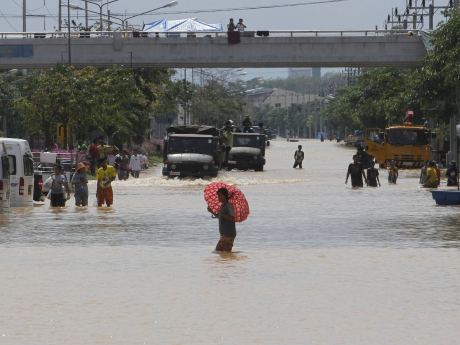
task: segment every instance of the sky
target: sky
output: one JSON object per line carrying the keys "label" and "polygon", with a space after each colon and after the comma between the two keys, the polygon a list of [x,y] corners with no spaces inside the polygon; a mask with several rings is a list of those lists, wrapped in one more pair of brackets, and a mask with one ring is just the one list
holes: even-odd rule
{"label": "sky", "polygon": [[[250,10],[229,10],[236,8],[314,2],[319,0],[253,0],[249,2],[245,0],[224,1],[220,0],[178,0],[179,4],[171,8],[156,11],[149,15],[133,18],[129,23],[141,25],[157,19],[177,19],[195,17],[204,22],[226,24],[229,18],[243,18],[248,30],[347,30],[374,29],[376,25],[383,29],[384,20],[394,7],[404,9],[406,5],[406,0],[350,0],[332,3],[314,4],[303,6],[281,8]],[[27,0],[27,20],[27,31],[55,31],[57,27],[58,0]],[[22,31],[22,0],[0,0],[0,32]],[[113,15],[135,15],[162,6],[171,0],[118,0],[108,6]],[[183,12],[201,10],[215,10],[225,10],[221,12],[207,13],[166,14],[166,12]],[[78,22],[84,23],[84,11],[71,10],[72,17]],[[84,7],[84,0],[69,0],[71,4]],[[447,4],[448,0],[436,0],[435,5],[442,5]],[[89,4],[89,9],[99,12],[98,6]],[[275,70],[271,70],[274,76],[287,69]],[[47,15],[45,19],[36,15]],[[63,7],[63,12],[67,13],[67,8]],[[270,70],[265,70],[265,74],[270,74]],[[61,1],[67,4],[67,0]]]}

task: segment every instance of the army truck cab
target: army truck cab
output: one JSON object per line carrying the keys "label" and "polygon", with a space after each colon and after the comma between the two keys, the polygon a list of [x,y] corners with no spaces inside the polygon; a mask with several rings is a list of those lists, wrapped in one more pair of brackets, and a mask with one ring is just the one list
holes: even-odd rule
{"label": "army truck cab", "polygon": [[266,135],[258,133],[237,133],[233,133],[233,145],[229,153],[228,162],[227,166],[228,170],[235,168],[243,170],[253,169],[256,171],[262,171],[265,164],[265,153]]}
{"label": "army truck cab", "polygon": [[214,127],[206,126],[176,126],[168,128],[165,140],[163,159],[164,163],[162,172],[163,176],[178,177],[203,177],[207,176],[216,177],[221,165],[221,159],[222,155],[218,130]]}

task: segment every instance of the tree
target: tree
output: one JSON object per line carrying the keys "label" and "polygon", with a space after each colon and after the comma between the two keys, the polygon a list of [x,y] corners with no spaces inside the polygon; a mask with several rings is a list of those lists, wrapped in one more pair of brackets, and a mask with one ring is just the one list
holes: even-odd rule
{"label": "tree", "polygon": [[[105,133],[111,142],[115,140],[119,143],[141,143],[148,134],[149,120],[155,110],[165,108],[161,103],[166,98],[164,94],[171,91],[163,85],[170,83],[167,70],[135,71],[118,67],[107,69],[99,69],[92,67],[88,67],[81,69],[65,66],[59,66],[51,70],[38,72],[29,76],[19,96],[14,100],[14,109],[19,113],[24,130],[29,135],[42,137],[47,146],[54,142],[56,123],[62,123],[70,129],[76,141],[85,141],[92,140],[89,134],[95,131]],[[166,106],[171,107],[171,103]]]}
{"label": "tree", "polygon": [[424,101],[424,107],[427,109],[434,109],[433,113],[437,113],[437,118],[446,121],[459,112],[460,105],[460,15],[456,10],[450,10],[448,21],[440,25],[432,34],[432,38],[433,49],[429,51],[424,65],[418,72],[418,89],[420,96]]}

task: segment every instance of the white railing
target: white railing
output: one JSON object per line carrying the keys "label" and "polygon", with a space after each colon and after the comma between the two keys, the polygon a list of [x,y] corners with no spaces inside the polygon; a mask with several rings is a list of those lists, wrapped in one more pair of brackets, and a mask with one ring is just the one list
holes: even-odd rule
{"label": "white railing", "polygon": [[[241,33],[241,37],[262,37],[266,36],[271,37],[363,37],[397,35],[419,35],[421,30],[409,30],[396,30],[271,30],[249,31]],[[130,31],[85,31],[81,32],[71,32],[70,34],[72,39],[96,38],[117,38],[121,39],[128,38],[196,38],[208,38],[227,37],[227,32],[176,32],[172,33],[156,32]],[[57,39],[68,38],[68,32],[0,32],[0,40],[15,39]]]}

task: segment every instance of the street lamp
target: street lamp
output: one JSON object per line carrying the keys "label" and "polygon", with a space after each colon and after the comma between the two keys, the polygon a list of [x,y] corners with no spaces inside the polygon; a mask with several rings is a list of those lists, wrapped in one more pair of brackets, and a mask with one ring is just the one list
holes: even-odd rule
{"label": "street lamp", "polygon": [[100,4],[96,2],[88,0],[79,0],[85,2],[85,22],[86,28],[88,25],[88,19],[87,21],[88,16],[87,13],[90,12],[92,12],[87,9],[87,3],[90,3],[99,7],[100,23],[100,31],[103,31],[103,7],[115,2],[120,1],[118,0],[112,0],[108,1],[105,3]]}
{"label": "street lamp", "polygon": [[[178,3],[178,1],[172,1],[170,2],[157,8],[152,9],[123,19],[116,17],[103,15],[102,11],[98,12],[87,10],[87,12],[97,14],[99,14],[101,19],[101,30],[102,28],[102,23],[103,19],[102,18],[103,16],[107,17],[110,24],[112,19],[119,20],[121,24],[120,24],[123,30],[128,27],[127,26],[127,20],[153,12],[160,9],[176,6]],[[68,8],[69,7],[76,10],[86,10],[81,7],[73,5],[68,5]],[[104,4],[102,5],[105,5],[112,2],[118,1],[119,0],[114,0]],[[86,0],[82,0],[80,1],[84,1]]]}
{"label": "street lamp", "polygon": [[[103,14],[104,17],[108,17],[108,19],[102,19],[102,21],[107,21],[110,23],[112,23],[111,19],[119,20],[122,24],[122,20],[118,18],[114,17],[110,17],[107,15],[105,15]],[[70,8],[74,10],[86,10],[82,8],[82,7],[74,5],[69,5]],[[96,14],[100,15],[100,12],[93,11],[89,10],[86,11],[89,13]],[[88,27],[85,28],[88,29]]]}
{"label": "street lamp", "polygon": [[160,9],[171,7],[178,5],[178,1],[172,1],[170,2],[157,8],[152,9],[126,18],[121,20],[123,24],[122,25],[122,29],[127,29],[127,21],[130,19],[140,16],[145,15]]}

